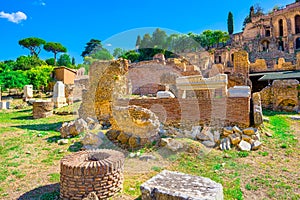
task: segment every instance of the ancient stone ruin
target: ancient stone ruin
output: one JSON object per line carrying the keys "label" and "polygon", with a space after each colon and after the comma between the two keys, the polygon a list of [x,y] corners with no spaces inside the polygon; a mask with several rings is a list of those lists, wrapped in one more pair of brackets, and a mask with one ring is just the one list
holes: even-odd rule
{"label": "ancient stone ruin", "polygon": [[107,199],[113,196],[122,190],[123,186],[123,179],[124,157],[123,153],[117,151],[111,150],[101,149],[103,150],[84,151],[80,151],[69,155],[65,157],[61,160],[60,183],[60,198],[63,200],[81,200],[89,195],[89,193],[94,192],[99,199]]}
{"label": "ancient stone ruin", "polygon": [[148,200],[161,199],[159,200],[168,199],[176,200],[189,199],[195,199],[220,200],[224,200],[223,193],[223,189],[222,185],[211,180],[212,179],[196,176],[194,176],[177,172],[167,171],[169,170],[165,170],[160,173],[144,183],[140,186],[142,194],[142,200]]}
{"label": "ancient stone ruin", "polygon": [[265,88],[260,92],[262,107],[265,108],[273,110],[282,111],[297,111],[299,108],[299,81],[294,79],[289,79],[291,80],[274,80],[272,85]]}
{"label": "ancient stone ruin", "polygon": [[67,105],[65,95],[65,86],[63,82],[61,81],[57,81],[55,85],[54,84],[53,94],[53,98],[54,106],[57,108],[63,107],[63,106]]}
{"label": "ancient stone ruin", "polygon": [[53,115],[54,103],[50,101],[46,100],[38,100],[33,102],[33,118],[36,119],[41,118],[45,118],[50,116]]}

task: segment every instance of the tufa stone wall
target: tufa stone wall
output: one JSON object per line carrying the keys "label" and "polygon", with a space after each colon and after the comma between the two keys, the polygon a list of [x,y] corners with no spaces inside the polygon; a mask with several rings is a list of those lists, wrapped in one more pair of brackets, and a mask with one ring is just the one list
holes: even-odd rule
{"label": "tufa stone wall", "polygon": [[274,80],[272,86],[268,86],[265,88],[260,92],[262,104],[262,107],[269,109],[271,109],[281,111],[294,111],[298,110],[299,106],[299,81],[291,79],[292,80]]}
{"label": "tufa stone wall", "polygon": [[234,68],[234,73],[240,73],[244,75],[246,77],[248,77],[249,73],[250,61],[249,63],[248,54],[246,51],[239,51],[234,53],[234,58],[233,62]]}
{"label": "tufa stone wall", "polygon": [[250,63],[250,71],[253,72],[267,71],[267,65],[265,60],[263,59],[258,59],[254,62],[256,63]]}

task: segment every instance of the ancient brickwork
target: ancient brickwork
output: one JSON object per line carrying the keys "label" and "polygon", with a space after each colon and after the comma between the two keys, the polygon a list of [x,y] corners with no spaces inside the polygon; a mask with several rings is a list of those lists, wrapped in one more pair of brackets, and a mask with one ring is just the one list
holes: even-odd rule
{"label": "ancient brickwork", "polygon": [[82,99],[82,98],[83,91],[86,91],[89,87],[89,78],[88,76],[84,76],[79,79],[75,79],[74,82],[73,99],[75,101],[81,101]]}
{"label": "ancient brickwork", "polygon": [[88,151],[80,151],[69,155],[65,157],[61,160],[60,185],[60,198],[63,200],[81,200],[86,197],[87,197],[90,192],[95,192],[99,199],[107,199],[113,196],[122,190],[123,184],[123,174],[124,162],[125,158],[123,153],[117,151],[101,149],[102,150]]}
{"label": "ancient brickwork", "polygon": [[132,105],[137,105],[149,109],[156,114],[161,122],[172,123],[180,122],[193,123],[198,123],[202,124],[222,126],[223,125],[232,125],[237,124],[242,127],[246,127],[250,125],[250,98],[223,98],[209,99],[142,99],[132,99],[128,102],[129,101],[122,100],[118,101],[118,104],[123,105],[129,104]]}

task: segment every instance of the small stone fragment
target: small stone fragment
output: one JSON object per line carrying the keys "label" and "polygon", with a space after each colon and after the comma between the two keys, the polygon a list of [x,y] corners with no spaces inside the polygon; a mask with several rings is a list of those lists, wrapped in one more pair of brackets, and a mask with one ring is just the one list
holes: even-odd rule
{"label": "small stone fragment", "polygon": [[233,145],[237,145],[241,140],[241,136],[240,135],[235,133],[236,134],[232,134],[228,136],[230,138],[231,142]]}
{"label": "small stone fragment", "polygon": [[237,126],[234,126],[233,129],[234,132],[240,134],[242,134],[242,130]]}
{"label": "small stone fragment", "polygon": [[250,127],[249,128],[243,129],[243,134],[248,135],[248,136],[255,135],[255,134],[257,131],[257,129]]}
{"label": "small stone fragment", "polygon": [[223,135],[226,137],[231,134],[233,134],[233,128],[231,127],[224,127],[223,130]]}
{"label": "small stone fragment", "polygon": [[68,144],[69,140],[68,142],[68,139],[61,139],[56,142],[60,145]]}
{"label": "small stone fragment", "polygon": [[256,142],[255,140],[252,144],[252,148],[250,149],[254,150],[258,150],[262,145],[262,143],[261,142],[256,140]]}
{"label": "small stone fragment", "polygon": [[242,151],[250,151],[251,149],[251,144],[243,140],[241,140],[241,141],[238,145],[239,149]]}
{"label": "small stone fragment", "polygon": [[220,149],[223,150],[230,150],[231,148],[231,143],[229,138],[224,138],[221,140]]}

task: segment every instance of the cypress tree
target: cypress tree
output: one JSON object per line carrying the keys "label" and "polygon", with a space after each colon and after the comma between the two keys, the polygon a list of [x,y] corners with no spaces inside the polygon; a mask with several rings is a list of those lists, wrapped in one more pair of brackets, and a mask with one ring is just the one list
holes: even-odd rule
{"label": "cypress tree", "polygon": [[228,29],[228,33],[231,35],[232,34],[234,30],[233,21],[233,15],[230,11],[228,14],[227,25]]}

